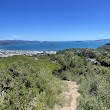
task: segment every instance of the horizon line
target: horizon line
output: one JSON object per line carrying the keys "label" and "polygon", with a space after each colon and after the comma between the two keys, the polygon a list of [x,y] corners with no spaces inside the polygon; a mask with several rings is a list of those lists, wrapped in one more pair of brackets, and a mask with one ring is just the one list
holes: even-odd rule
{"label": "horizon line", "polygon": [[92,39],[88,40],[30,40],[16,39],[0,39],[0,41],[30,41],[43,42],[69,42],[74,41],[78,42],[87,41],[97,41],[106,40],[110,40],[110,38],[105,38],[103,39],[98,39],[90,40]]}

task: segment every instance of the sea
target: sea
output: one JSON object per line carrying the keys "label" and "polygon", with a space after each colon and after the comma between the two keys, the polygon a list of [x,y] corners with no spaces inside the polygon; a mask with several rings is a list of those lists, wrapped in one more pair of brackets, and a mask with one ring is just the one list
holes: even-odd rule
{"label": "sea", "polygon": [[36,51],[56,51],[72,48],[90,48],[95,49],[101,46],[105,45],[105,44],[110,42],[109,39],[107,42],[107,40],[105,41],[65,41],[51,42],[46,41],[42,42],[31,43],[25,44],[26,43],[22,44],[16,44],[10,45],[0,46],[0,49],[7,50],[29,50],[33,51],[31,50]]}

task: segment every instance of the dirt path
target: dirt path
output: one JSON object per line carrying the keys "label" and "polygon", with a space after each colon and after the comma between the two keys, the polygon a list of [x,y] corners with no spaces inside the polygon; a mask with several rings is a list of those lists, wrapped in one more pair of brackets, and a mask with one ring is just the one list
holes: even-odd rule
{"label": "dirt path", "polygon": [[76,100],[80,95],[80,93],[78,91],[79,84],[78,86],[75,82],[69,81],[65,81],[65,82],[68,86],[69,91],[61,93],[67,98],[71,97],[70,103],[67,107],[67,105],[62,107],[56,105],[54,109],[55,110],[76,110],[77,106],[78,106],[78,102]]}

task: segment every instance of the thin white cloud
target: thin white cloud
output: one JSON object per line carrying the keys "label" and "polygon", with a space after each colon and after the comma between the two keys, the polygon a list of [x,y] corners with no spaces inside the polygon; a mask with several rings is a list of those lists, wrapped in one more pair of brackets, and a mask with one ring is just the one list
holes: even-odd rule
{"label": "thin white cloud", "polygon": [[18,39],[22,37],[17,35],[16,35],[12,35],[13,40],[14,39]]}

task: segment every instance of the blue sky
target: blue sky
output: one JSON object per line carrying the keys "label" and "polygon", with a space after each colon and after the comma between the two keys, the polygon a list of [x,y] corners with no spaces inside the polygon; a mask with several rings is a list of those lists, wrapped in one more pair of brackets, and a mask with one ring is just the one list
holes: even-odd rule
{"label": "blue sky", "polygon": [[19,39],[26,40],[55,41],[61,41],[82,40],[86,40],[101,39],[110,38],[110,0],[0,0],[0,40],[7,39]]}

